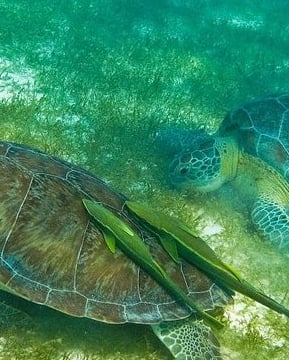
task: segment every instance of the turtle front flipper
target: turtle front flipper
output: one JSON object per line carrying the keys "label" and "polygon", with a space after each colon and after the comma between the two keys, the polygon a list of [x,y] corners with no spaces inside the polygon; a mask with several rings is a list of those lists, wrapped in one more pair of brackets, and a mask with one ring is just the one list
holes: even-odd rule
{"label": "turtle front flipper", "polygon": [[289,249],[289,220],[288,209],[275,202],[268,198],[260,195],[254,205],[252,213],[252,219],[254,223],[258,229],[266,238],[270,240],[272,244],[280,249]]}
{"label": "turtle front flipper", "polygon": [[159,338],[172,354],[176,360],[192,360],[201,359],[220,360],[221,358],[219,347],[219,342],[210,328],[204,324],[203,320],[197,320],[193,318],[189,318],[188,320],[182,321],[164,322],[160,324],[152,325],[152,328],[157,337]]}
{"label": "turtle front flipper", "polygon": [[280,249],[285,249],[289,250],[289,185],[282,175],[273,168],[261,160],[247,154],[242,157],[243,165],[241,166],[252,174],[255,174],[254,178],[256,182],[256,188],[257,192],[251,215],[253,222],[261,233],[268,239],[270,240],[272,244]]}

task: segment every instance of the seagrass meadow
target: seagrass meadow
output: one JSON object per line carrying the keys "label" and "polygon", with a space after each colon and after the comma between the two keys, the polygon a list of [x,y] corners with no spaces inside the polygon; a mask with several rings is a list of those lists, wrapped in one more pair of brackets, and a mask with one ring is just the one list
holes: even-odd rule
{"label": "seagrass meadow", "polygon": [[[187,129],[197,125],[210,132],[215,131],[227,111],[247,101],[274,93],[289,91],[289,26],[287,1],[211,0],[141,0],[0,0],[0,127],[1,139],[28,144],[84,167],[133,199],[180,218],[196,229],[224,261],[238,269],[246,279],[289,308],[289,255],[279,253],[255,231],[241,196],[230,202],[224,192],[205,195],[193,194],[186,196],[171,187],[167,177],[168,157],[154,142],[158,132],[170,126]],[[171,355],[155,337],[149,327],[134,324],[113,326],[86,319],[73,318],[57,312],[7,295],[3,300],[22,310],[0,314],[0,360],[158,360],[171,359]],[[237,294],[234,304],[226,307],[224,315],[225,328],[217,332],[224,360],[287,360],[289,356],[289,325],[287,319]]]}

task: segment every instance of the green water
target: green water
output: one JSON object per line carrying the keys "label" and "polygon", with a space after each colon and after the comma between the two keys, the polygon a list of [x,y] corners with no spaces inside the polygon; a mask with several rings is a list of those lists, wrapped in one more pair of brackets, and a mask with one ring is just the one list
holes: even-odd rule
{"label": "green water", "polygon": [[[289,66],[289,29],[287,1],[187,0],[130,1],[120,0],[66,0],[50,1],[0,0],[0,120],[1,138],[32,145],[85,167],[109,182],[116,188],[137,200],[151,203],[155,207],[173,214],[196,226],[206,239],[227,262],[233,264],[254,284],[288,307],[288,283],[289,265],[288,258],[279,254],[260,238],[251,225],[248,215],[241,207],[242,199],[229,205],[218,195],[185,197],[170,188],[166,177],[167,159],[154,145],[155,133],[171,124],[186,128],[194,124],[203,125],[207,131],[215,131],[227,110],[254,98],[288,90]],[[49,310],[27,305],[31,319],[2,325],[0,335],[0,359],[78,360],[171,359],[168,353],[146,327],[132,325],[122,326],[110,326],[87,320],[73,319]],[[224,359],[248,360],[253,359],[287,360],[289,356],[289,327],[285,319],[238,295],[234,305],[226,309],[227,329],[219,333]]]}

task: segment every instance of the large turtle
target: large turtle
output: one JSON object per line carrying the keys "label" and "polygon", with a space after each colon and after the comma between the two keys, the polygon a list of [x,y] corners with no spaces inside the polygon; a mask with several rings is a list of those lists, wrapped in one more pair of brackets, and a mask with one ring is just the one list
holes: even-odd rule
{"label": "large turtle", "polygon": [[78,317],[86,317],[104,322],[117,324],[129,322],[152,325],[156,334],[178,360],[205,359],[220,359],[218,343],[208,324],[219,325],[218,321],[206,312],[214,312],[231,300],[234,288],[280,313],[289,314],[287,309],[251,286],[227,265],[223,263],[201,239],[197,239],[184,224],[130,201],[123,195],[108,187],[103,181],[84,170],[69,163],[29,147],[0,141],[0,165],[1,169],[0,184],[0,283],[3,290],[32,301]]}
{"label": "large turtle", "polygon": [[210,135],[201,130],[186,130],[174,132],[167,132],[163,138],[174,153],[174,158],[170,165],[170,180],[179,187],[205,192],[216,190],[225,183],[231,181],[238,190],[243,193],[243,199],[248,201],[251,207],[253,224],[274,244],[281,249],[289,249],[289,217],[288,213],[289,197],[289,104],[289,94],[284,94],[277,96],[272,96],[251,102],[228,113],[215,134]]}

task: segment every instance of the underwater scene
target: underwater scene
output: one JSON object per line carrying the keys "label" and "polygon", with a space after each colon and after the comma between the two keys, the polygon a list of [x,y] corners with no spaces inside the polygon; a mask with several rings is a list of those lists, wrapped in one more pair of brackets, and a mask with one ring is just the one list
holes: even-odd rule
{"label": "underwater scene", "polygon": [[[289,356],[289,319],[244,295],[231,285],[231,277],[242,278],[285,308],[289,309],[289,177],[287,173],[289,161],[289,26],[287,1],[189,0],[0,0],[0,122],[1,140],[26,145],[81,167],[105,181],[109,186],[132,200],[132,214],[136,213],[134,201],[149,208],[151,214],[142,216],[150,229],[149,215],[161,213],[178,219],[186,224],[196,236],[204,240],[228,267],[213,261],[213,269],[230,275],[228,281],[215,280],[221,293],[231,296],[230,289],[237,290],[232,301],[219,300],[223,311],[217,318],[224,326],[213,331],[220,344],[220,354],[176,358],[178,360],[252,360],[287,360]],[[75,311],[76,317],[67,315],[65,305],[62,311],[31,302],[29,288],[25,299],[1,291],[0,322],[0,360],[169,360],[175,358],[153,332],[146,319],[122,324],[105,323],[113,310],[100,321],[83,317]],[[10,179],[18,185],[24,177],[21,163],[15,172],[7,173],[6,155],[0,143],[0,192],[8,193]],[[100,223],[108,248],[111,240],[106,231],[111,232],[117,220],[109,216],[108,225]],[[175,229],[157,226],[156,234],[177,235],[179,222]],[[171,248],[166,250],[173,259],[166,261],[174,268],[179,259]],[[55,209],[51,199],[43,218],[49,218]],[[23,163],[31,175],[35,163],[27,158]],[[205,292],[202,305],[207,301],[216,302],[210,292]],[[9,268],[18,269],[13,257],[5,262]],[[43,265],[48,261],[39,248],[38,259]],[[0,228],[4,227],[2,216],[8,206],[2,202]],[[19,242],[25,237],[24,227],[19,226]],[[43,188],[49,200],[52,191],[45,183]],[[64,196],[53,194],[56,202],[64,202]],[[23,225],[29,218],[29,213],[22,217]],[[6,231],[13,232],[17,220]],[[200,276],[208,270],[201,267]],[[24,202],[19,207],[19,215]]]}

